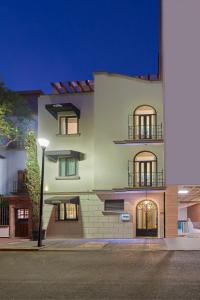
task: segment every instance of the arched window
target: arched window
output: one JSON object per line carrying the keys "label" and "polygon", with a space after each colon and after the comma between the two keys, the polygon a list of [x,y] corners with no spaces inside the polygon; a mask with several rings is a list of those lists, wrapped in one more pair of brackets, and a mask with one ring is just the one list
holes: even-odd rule
{"label": "arched window", "polygon": [[158,226],[158,211],[156,203],[150,200],[144,200],[140,202],[139,202],[136,208],[136,221],[137,219],[136,226],[136,236],[157,236]]}
{"label": "arched window", "polygon": [[157,115],[156,110],[152,107],[147,105],[143,105],[136,108],[133,114],[133,126],[134,130],[133,135],[134,135],[134,139],[154,139],[156,136]]}
{"label": "arched window", "polygon": [[134,174],[134,181],[135,186],[143,187],[155,185],[156,181],[157,167],[157,158],[155,154],[151,152],[146,151],[142,151],[137,154],[134,159],[134,164],[133,168]]}

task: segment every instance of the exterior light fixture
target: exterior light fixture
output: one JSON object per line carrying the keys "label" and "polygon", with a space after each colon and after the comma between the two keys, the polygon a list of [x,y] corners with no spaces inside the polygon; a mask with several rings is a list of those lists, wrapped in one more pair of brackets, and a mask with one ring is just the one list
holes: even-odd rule
{"label": "exterior light fixture", "polygon": [[38,141],[38,142],[42,149],[43,148],[47,148],[49,144],[49,141],[47,139],[43,138],[39,138]]}
{"label": "exterior light fixture", "polygon": [[45,151],[49,144],[49,141],[47,139],[43,138],[39,138],[38,141],[38,142],[42,149],[42,160],[41,177],[40,194],[40,205],[39,218],[39,222],[38,239],[38,247],[41,247],[42,245],[42,227],[43,209],[43,194],[44,176],[44,165]]}
{"label": "exterior light fixture", "polygon": [[185,195],[183,194],[188,194],[190,192],[187,190],[180,190],[179,189],[178,194]]}

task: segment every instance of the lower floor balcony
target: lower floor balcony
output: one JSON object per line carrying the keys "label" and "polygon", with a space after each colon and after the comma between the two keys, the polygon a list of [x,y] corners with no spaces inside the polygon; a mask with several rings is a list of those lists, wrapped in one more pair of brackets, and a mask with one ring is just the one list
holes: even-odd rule
{"label": "lower floor balcony", "polygon": [[128,187],[131,188],[137,188],[141,189],[146,188],[164,188],[165,186],[164,176],[164,172],[163,170],[160,172],[140,172],[128,173]]}

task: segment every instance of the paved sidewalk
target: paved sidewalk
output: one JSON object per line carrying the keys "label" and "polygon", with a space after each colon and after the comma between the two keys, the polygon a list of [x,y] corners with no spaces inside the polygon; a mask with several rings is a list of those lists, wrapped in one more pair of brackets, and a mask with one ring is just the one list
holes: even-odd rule
{"label": "paved sidewalk", "polygon": [[86,251],[90,250],[113,251],[151,251],[174,250],[200,250],[200,238],[175,237],[177,238],[167,238],[163,239],[153,238],[146,238],[124,239],[48,239],[43,241],[43,246],[40,248],[37,247],[37,241],[31,241],[27,239],[8,239],[0,238],[0,251],[41,251]]}
{"label": "paved sidewalk", "polygon": [[43,241],[43,247],[38,249],[36,241],[24,240],[17,240],[7,239],[7,242],[5,241],[2,242],[0,238],[0,251],[13,250],[26,250],[39,251],[37,250],[44,251],[73,251],[96,250],[112,251],[125,250],[140,250],[147,251],[152,250],[150,251],[161,250],[167,250],[164,239],[159,239],[155,238],[151,239],[142,238],[140,239],[64,239],[66,240],[60,239],[48,239]]}

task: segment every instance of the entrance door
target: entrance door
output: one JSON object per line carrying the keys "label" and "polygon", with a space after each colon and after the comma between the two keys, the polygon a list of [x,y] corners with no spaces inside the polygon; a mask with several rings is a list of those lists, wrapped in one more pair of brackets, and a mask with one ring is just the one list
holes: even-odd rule
{"label": "entrance door", "polygon": [[158,213],[157,212],[157,208],[156,204],[152,201],[148,200],[144,200],[137,205],[136,212],[136,219],[137,217],[136,224],[136,236],[143,236],[156,237],[158,233],[158,223],[157,218]]}
{"label": "entrance door", "polygon": [[153,179],[152,166],[152,161],[142,161],[140,162],[139,163],[139,185],[140,187],[145,186],[143,187],[152,186]]}
{"label": "entrance door", "polygon": [[15,214],[15,236],[18,237],[28,237],[28,227],[29,213],[29,209],[25,208],[17,208]]}
{"label": "entrance door", "polygon": [[152,119],[154,115],[139,115],[139,139],[152,139],[152,135],[153,131],[152,125],[153,121]]}

